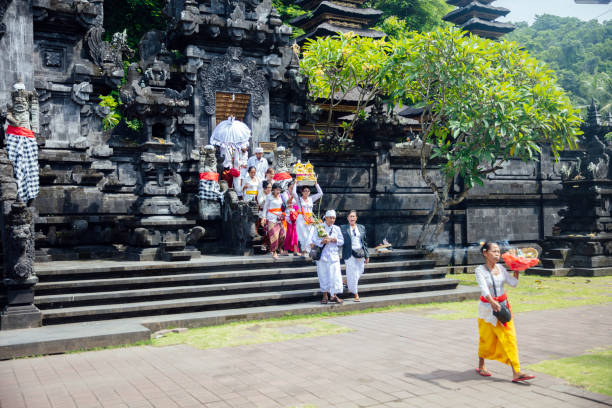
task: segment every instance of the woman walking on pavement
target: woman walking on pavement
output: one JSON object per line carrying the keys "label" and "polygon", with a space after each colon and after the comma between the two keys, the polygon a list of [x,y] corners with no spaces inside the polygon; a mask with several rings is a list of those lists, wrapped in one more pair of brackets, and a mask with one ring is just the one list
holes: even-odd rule
{"label": "woman walking on pavement", "polygon": [[478,349],[479,361],[477,372],[482,376],[488,377],[492,374],[485,368],[485,359],[496,360],[510,366],[513,373],[513,382],[519,382],[534,379],[535,376],[523,373],[520,369],[520,365],[513,316],[506,323],[502,323],[493,312],[498,312],[505,306],[511,314],[511,309],[504,291],[504,282],[513,287],[517,287],[519,274],[516,270],[512,277],[505,268],[497,263],[500,258],[500,247],[495,243],[486,242],[481,248],[481,252],[485,259],[485,265],[478,266],[475,271],[476,279],[481,290],[481,294],[478,313],[479,345]]}
{"label": "woman walking on pavement", "polygon": [[364,226],[356,223],[357,219],[357,214],[355,210],[351,210],[348,215],[348,225],[342,225],[341,230],[345,244],[342,248],[342,257],[346,266],[346,270],[347,286],[350,292],[353,293],[355,302],[360,302],[358,291],[358,282],[360,277],[364,272],[364,266],[369,263],[369,255],[366,240],[366,231]]}

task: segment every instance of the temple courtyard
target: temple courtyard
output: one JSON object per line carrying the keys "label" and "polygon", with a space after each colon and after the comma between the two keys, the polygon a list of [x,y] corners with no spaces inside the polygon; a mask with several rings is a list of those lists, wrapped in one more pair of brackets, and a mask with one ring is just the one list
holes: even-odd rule
{"label": "temple courtyard", "polygon": [[[475,315],[467,318],[475,301],[393,308],[376,312],[289,318],[232,324],[161,336],[143,345],[12,360],[0,361],[0,407],[5,408],[34,407],[311,407],[471,407],[484,405],[494,407],[603,407],[612,405],[612,396],[591,392],[539,371],[532,365],[545,361],[577,356],[597,351],[609,354],[612,343],[612,304],[600,298],[609,295],[609,278],[577,278],[574,297],[563,292],[564,307],[549,309],[537,303],[538,290],[551,292],[554,282],[543,279],[528,282],[532,290],[531,303],[526,297],[530,290],[515,293],[516,325],[522,368],[538,377],[528,384],[513,384],[509,367],[496,362],[487,363],[493,377],[480,377],[475,371],[478,333]],[[591,303],[581,283],[599,288]],[[595,364],[609,374],[610,364],[608,357]],[[609,392],[611,379],[609,375],[598,383]]]}

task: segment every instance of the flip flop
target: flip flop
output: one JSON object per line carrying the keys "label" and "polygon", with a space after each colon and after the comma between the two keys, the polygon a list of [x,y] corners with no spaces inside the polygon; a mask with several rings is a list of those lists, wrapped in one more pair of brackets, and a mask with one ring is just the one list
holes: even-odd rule
{"label": "flip flop", "polygon": [[321,302],[321,304],[327,304],[328,302],[328,300],[324,299],[322,299]]}
{"label": "flip flop", "polygon": [[482,370],[478,368],[474,370],[480,375],[484,377],[490,377],[491,375],[491,373],[487,371],[482,371]]}
{"label": "flip flop", "polygon": [[535,379],[536,377],[532,375],[524,375],[512,380],[512,382],[516,383],[529,380]]}

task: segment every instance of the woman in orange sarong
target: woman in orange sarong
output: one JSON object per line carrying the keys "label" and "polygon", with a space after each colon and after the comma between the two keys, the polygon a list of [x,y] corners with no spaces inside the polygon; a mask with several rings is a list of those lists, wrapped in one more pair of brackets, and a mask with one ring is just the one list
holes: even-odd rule
{"label": "woman in orange sarong", "polygon": [[280,194],[281,192],[281,185],[275,182],[272,187],[272,195],[266,198],[266,201],[264,205],[264,213],[265,217],[263,220],[265,224],[269,245],[269,251],[276,260],[278,257],[277,250],[281,249],[285,238],[285,231],[281,222],[285,219],[284,206],[284,201]]}
{"label": "woman in orange sarong", "polygon": [[481,252],[485,259],[485,265],[478,266],[475,271],[476,279],[481,290],[481,295],[478,312],[479,345],[478,350],[479,362],[477,372],[481,375],[487,377],[492,375],[485,367],[485,359],[499,361],[511,367],[513,374],[513,383],[532,379],[536,377],[521,372],[514,323],[514,314],[509,322],[503,324],[494,316],[493,311],[499,311],[503,302],[511,310],[503,287],[505,282],[514,288],[518,283],[518,271],[514,272],[513,276],[509,274],[503,266],[498,264],[500,257],[500,249],[497,244],[487,242],[481,248]]}

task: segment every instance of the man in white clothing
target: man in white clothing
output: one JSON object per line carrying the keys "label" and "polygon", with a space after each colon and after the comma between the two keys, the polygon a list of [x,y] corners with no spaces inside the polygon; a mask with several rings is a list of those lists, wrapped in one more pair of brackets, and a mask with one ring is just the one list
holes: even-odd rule
{"label": "man in white clothing", "polygon": [[343,291],[341,272],[339,249],[344,245],[344,240],[340,228],[334,224],[336,218],[336,214],[335,210],[328,210],[325,214],[325,222],[323,226],[327,236],[322,238],[315,232],[313,238],[313,243],[318,246],[323,248],[320,259],[317,265],[321,278],[320,283],[323,294],[322,303],[325,304],[329,301],[339,303],[343,302],[337,295]]}
{"label": "man in white clothing", "polygon": [[259,179],[261,181],[265,179],[265,175],[268,168],[269,167],[268,162],[263,156],[264,150],[260,147],[255,148],[255,156],[249,157],[247,164],[247,168],[254,167],[256,168],[256,175]]}
{"label": "man in white clothing", "polygon": [[236,149],[235,154],[233,161],[233,168],[240,170],[240,175],[233,178],[233,187],[239,197],[243,197],[242,183],[242,179],[246,176],[247,172],[248,152],[248,145],[244,144],[240,150]]}

